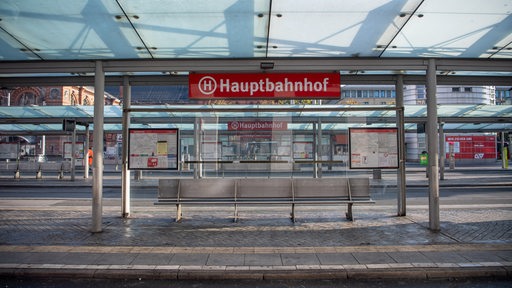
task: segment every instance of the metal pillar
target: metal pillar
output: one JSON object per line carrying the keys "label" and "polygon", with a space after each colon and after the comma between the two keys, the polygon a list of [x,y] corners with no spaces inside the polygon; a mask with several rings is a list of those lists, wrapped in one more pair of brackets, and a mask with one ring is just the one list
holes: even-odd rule
{"label": "metal pillar", "polygon": [[405,164],[406,160],[405,141],[405,130],[404,107],[404,103],[403,99],[404,95],[403,82],[403,75],[397,75],[397,80],[395,85],[396,95],[397,118],[398,140],[398,163],[397,184],[398,188],[397,203],[397,216],[406,216],[406,170]]}
{"label": "metal pillar", "polygon": [[[508,148],[505,147],[505,132],[502,131],[501,134],[501,155],[502,169],[508,169],[509,167],[508,162],[509,158],[508,160],[509,149],[511,149],[512,147],[511,148],[510,144]],[[512,143],[512,141],[509,140],[509,143]],[[509,137],[510,139],[510,136]]]}
{"label": "metal pillar", "polygon": [[122,147],[122,217],[126,218],[129,217],[131,208],[130,203],[131,199],[130,184],[130,171],[128,170],[128,166],[129,144],[128,146],[129,135],[128,131],[130,124],[130,114],[129,110],[131,105],[131,88],[128,76],[124,76],[123,81],[123,107],[122,130],[122,140],[123,138]]}
{"label": "metal pillar", "polygon": [[318,119],[317,128],[317,140],[316,145],[317,145],[316,149],[317,161],[319,161],[321,162],[316,164],[317,168],[317,176],[318,178],[322,178],[322,162],[321,164],[322,158],[322,148],[321,150],[322,144],[322,136],[323,138],[322,131],[322,123],[320,118]]}
{"label": "metal pillar", "polygon": [[439,157],[438,152],[438,147],[437,114],[436,85],[437,87],[436,70],[436,66],[435,59],[428,59],[426,96],[427,98],[427,129],[428,145],[427,149],[428,153],[429,191],[429,228],[434,231],[440,231],[439,190],[439,172],[438,161]]}
{"label": "metal pillar", "polygon": [[444,130],[444,123],[442,122],[440,123],[439,124],[439,150],[440,155],[439,162],[440,180],[444,180],[445,164],[446,154]]}
{"label": "metal pillar", "polygon": [[44,158],[46,154],[46,136],[44,135],[42,135],[41,144],[41,153],[39,154],[43,155]]}
{"label": "metal pillar", "polygon": [[72,135],[71,154],[71,181],[75,181],[75,167],[76,157],[75,153],[76,149],[76,122],[73,128]]}
{"label": "metal pillar", "polygon": [[317,123],[312,123],[313,127],[313,171],[313,178],[318,178],[318,167],[317,163],[318,159],[318,144]]}
{"label": "metal pillar", "polygon": [[194,138],[195,142],[194,145],[195,150],[194,153],[195,157],[194,174],[194,179],[202,178],[203,177],[203,173],[201,159],[201,140],[202,126],[202,122],[200,118],[196,118],[194,122]]}
{"label": "metal pillar", "polygon": [[89,167],[89,149],[90,145],[89,140],[90,132],[89,125],[87,125],[86,128],[85,138],[84,155],[84,178],[87,179],[89,178]]}
{"label": "metal pillar", "polygon": [[104,130],[103,126],[104,124],[104,95],[105,77],[102,62],[100,61],[96,61],[95,74],[94,108],[94,126],[93,135],[94,141],[93,150],[94,154],[93,161],[93,173],[92,218],[92,225],[91,232],[95,233],[98,232],[102,232],[102,201],[103,167],[103,135]]}

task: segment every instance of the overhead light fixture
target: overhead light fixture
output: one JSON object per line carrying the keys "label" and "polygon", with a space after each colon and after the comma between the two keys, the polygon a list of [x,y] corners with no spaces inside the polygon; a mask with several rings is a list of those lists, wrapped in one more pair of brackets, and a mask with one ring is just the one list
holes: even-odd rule
{"label": "overhead light fixture", "polygon": [[272,62],[261,62],[260,64],[260,68],[264,70],[273,69],[274,69],[274,63]]}

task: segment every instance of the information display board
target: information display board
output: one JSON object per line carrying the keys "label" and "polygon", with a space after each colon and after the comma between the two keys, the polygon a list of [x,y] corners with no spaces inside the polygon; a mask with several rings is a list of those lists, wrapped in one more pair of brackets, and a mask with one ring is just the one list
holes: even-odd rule
{"label": "information display board", "polygon": [[[75,142],[75,156],[74,154],[75,159],[83,159],[84,157],[84,151],[85,147],[83,146],[85,145],[84,142]],[[71,159],[72,157],[72,143],[70,142],[64,142],[64,158],[67,159]]]}
{"label": "information display board", "polygon": [[128,165],[130,170],[178,170],[178,153],[179,133],[178,129],[129,129],[129,161]]}
{"label": "information display board", "polygon": [[349,128],[349,160],[351,169],[394,169],[398,168],[398,133],[397,128]]}

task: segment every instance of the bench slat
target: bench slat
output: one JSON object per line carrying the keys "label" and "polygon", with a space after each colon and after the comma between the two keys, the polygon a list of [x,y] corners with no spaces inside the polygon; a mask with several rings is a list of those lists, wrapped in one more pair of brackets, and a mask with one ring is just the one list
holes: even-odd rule
{"label": "bench slat", "polygon": [[345,178],[293,178],[294,184],[294,198],[317,198],[342,197],[348,197],[348,180]]}
{"label": "bench slat", "polygon": [[349,179],[351,195],[353,199],[356,199],[360,197],[364,198],[366,197],[370,198],[370,193],[369,178],[351,178]]}
{"label": "bench slat", "polygon": [[272,178],[268,179],[239,179],[237,187],[237,194],[236,196],[237,200],[244,198],[283,198],[292,199],[293,195],[292,194],[291,183],[290,179],[284,178]]}
{"label": "bench slat", "polygon": [[159,179],[158,194],[158,198],[177,198],[178,196],[179,186],[180,180],[178,179]]}
{"label": "bench slat", "polygon": [[234,179],[216,178],[204,178],[200,179],[180,179],[180,193],[179,195],[180,199],[193,198],[222,198],[227,199],[235,197],[235,183]]}

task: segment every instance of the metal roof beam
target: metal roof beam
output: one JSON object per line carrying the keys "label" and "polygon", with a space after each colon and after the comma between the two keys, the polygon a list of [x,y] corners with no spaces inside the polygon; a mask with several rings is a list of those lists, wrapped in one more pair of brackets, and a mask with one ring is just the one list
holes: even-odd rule
{"label": "metal roof beam", "polygon": [[[123,73],[138,72],[250,72],[261,71],[261,62],[271,62],[275,65],[271,72],[278,71],[350,71],[354,70],[363,71],[389,71],[426,70],[426,63],[429,59],[421,58],[298,58],[256,58],[252,59],[187,59],[183,60],[165,59],[149,60],[145,59],[125,60],[103,60],[104,72],[119,72]],[[0,75],[47,73],[72,73],[77,74],[94,73],[95,61],[46,61],[14,61],[0,62]],[[437,71],[478,71],[501,72],[512,72],[512,60],[506,59],[437,59]]]}

